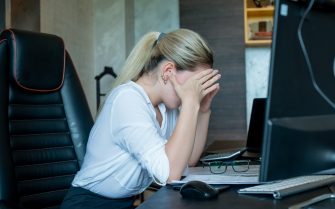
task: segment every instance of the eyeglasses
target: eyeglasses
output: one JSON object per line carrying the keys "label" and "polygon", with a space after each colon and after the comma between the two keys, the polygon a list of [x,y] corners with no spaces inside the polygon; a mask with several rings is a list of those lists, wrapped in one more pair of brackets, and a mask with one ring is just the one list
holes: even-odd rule
{"label": "eyeglasses", "polygon": [[249,170],[250,164],[250,160],[238,160],[234,161],[215,161],[207,163],[212,174],[221,174],[226,172],[229,165],[230,166],[231,166],[233,171],[236,172],[245,172]]}

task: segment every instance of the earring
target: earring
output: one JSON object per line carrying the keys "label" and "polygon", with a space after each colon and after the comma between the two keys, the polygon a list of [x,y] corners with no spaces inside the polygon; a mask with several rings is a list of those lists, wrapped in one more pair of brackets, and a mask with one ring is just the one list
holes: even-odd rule
{"label": "earring", "polygon": [[167,79],[162,73],[161,77],[165,85],[167,84]]}

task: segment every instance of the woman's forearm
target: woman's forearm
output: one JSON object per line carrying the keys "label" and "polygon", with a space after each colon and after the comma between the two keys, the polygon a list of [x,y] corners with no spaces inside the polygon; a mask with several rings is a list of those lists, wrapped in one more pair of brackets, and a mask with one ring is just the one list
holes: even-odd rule
{"label": "woman's forearm", "polygon": [[196,132],[195,140],[191,156],[189,160],[189,166],[194,166],[198,163],[199,159],[203,152],[204,148],[206,144],[208,131],[209,120],[210,118],[211,112],[210,110],[206,112],[205,113],[199,112],[197,125]]}
{"label": "woman's forearm", "polygon": [[171,137],[168,141],[165,147],[166,153],[169,160],[170,170],[169,181],[174,180],[178,180],[180,179],[185,168],[189,160],[193,150],[195,139],[199,109],[199,104],[193,103],[193,102],[188,105],[184,104],[182,105],[176,127]]}

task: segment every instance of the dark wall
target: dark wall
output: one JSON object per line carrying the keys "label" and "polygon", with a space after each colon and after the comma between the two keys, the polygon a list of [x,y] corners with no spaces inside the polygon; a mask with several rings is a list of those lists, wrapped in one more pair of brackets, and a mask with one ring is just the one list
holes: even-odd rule
{"label": "dark wall", "polygon": [[5,0],[0,0],[0,31],[4,30],[5,28],[5,18],[6,20],[5,11]]}
{"label": "dark wall", "polygon": [[245,69],[245,47],[243,37],[243,32],[244,28],[243,23],[243,1],[238,0],[212,0],[208,1],[200,0],[180,0],[180,24],[182,28],[188,28],[197,32],[205,38],[213,49],[215,54],[214,67],[221,70],[222,77],[220,83],[221,89],[214,101],[212,108],[212,113],[209,131],[209,142],[216,140],[226,140],[245,139],[246,135],[246,92]]}

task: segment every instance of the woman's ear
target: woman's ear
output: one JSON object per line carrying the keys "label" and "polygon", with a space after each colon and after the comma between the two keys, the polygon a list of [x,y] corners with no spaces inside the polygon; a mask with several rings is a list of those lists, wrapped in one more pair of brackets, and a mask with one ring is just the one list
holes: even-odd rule
{"label": "woman's ear", "polygon": [[167,61],[167,62],[163,64],[162,69],[161,76],[164,82],[165,83],[166,83],[172,73],[175,74],[176,72],[176,68],[174,63],[170,61]]}

